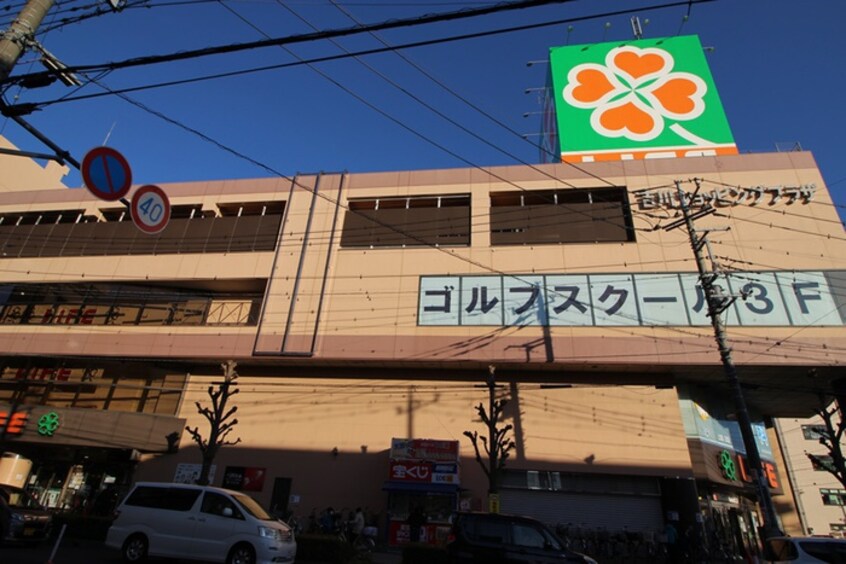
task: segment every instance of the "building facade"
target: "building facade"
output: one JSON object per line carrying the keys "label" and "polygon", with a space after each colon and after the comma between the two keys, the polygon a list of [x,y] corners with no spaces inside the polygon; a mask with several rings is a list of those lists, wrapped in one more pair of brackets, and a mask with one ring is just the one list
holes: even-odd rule
{"label": "building facade", "polygon": [[773,417],[808,417],[830,387],[846,357],[844,302],[846,240],[838,215],[810,152],[649,160],[360,174],[337,174],[161,185],[171,203],[171,221],[154,236],[137,230],[123,204],[99,200],[84,189],[9,190],[0,194],[0,386],[4,451],[33,463],[21,481],[52,507],[104,508],[130,480],[192,480],[201,458],[185,427],[208,428],[198,409],[223,379],[222,363],[237,362],[236,426],[214,463],[212,483],[247,491],[272,510],[304,519],[328,506],[345,511],[362,505],[394,543],[405,541],[405,518],[415,505],[426,505],[432,540],[455,508],[488,508],[488,483],[465,431],[487,434],[475,406],[488,406],[490,388],[507,403],[503,418],[515,443],[494,499],[503,511],[531,514],[571,532],[626,531],[656,536],[669,521],[695,537],[739,551],[754,544],[758,515],[748,466],[686,231],[672,226],[681,217],[677,186],[689,195],[697,229],[710,230],[709,247],[726,292],[742,296],[723,312],[771,492],[785,529],[798,533],[800,525],[782,453],[770,423]]}
{"label": "building facade", "polygon": [[[819,442],[820,434],[826,432],[823,417],[816,416],[809,418],[793,418],[777,419],[775,423],[795,497],[797,510],[800,516],[804,535],[829,535],[842,538],[846,535],[846,492],[843,486],[826,467],[831,457],[826,447]],[[818,456],[818,463],[813,461],[807,454]]]}

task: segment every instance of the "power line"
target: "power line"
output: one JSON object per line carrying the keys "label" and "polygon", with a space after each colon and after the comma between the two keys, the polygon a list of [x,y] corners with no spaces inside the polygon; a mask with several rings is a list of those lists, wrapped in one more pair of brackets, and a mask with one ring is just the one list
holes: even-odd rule
{"label": "power line", "polygon": [[[239,52],[247,50],[306,42],[354,35],[371,31],[412,27],[434,23],[453,21],[504,12],[532,8],[552,4],[571,2],[575,0],[519,0],[514,2],[505,2],[483,8],[470,9],[420,16],[414,18],[390,20],[371,25],[329,30],[244,43],[232,44],[185,51],[161,55],[146,56],[115,62],[93,65],[68,66],[67,72],[87,72],[128,68],[197,58],[207,56]],[[15,77],[18,80],[25,77]]]}
{"label": "power line", "polygon": [[[67,66],[67,72],[88,72],[128,68],[260,48],[306,42],[394,28],[421,25],[435,22],[486,15],[493,10],[497,11],[529,8],[552,3],[572,2],[574,0],[524,0],[511,4],[500,4],[479,13],[475,11],[462,11],[415,18],[408,20],[394,20],[368,26],[358,26],[291,36],[267,40],[214,47],[163,55],[141,57],[116,62],[87,65]],[[601,14],[511,27],[506,29],[453,36],[446,38],[411,43],[355,52],[358,56],[414,47],[430,45],[452,41],[489,36],[508,32],[528,30],[568,23],[631,13],[635,9],[626,9]],[[683,1],[640,7],[637,11],[648,11],[676,7],[689,4]],[[9,77],[7,83],[50,76],[49,71]],[[313,59],[308,62],[321,62],[349,57],[353,55],[341,55],[333,57]],[[717,0],[691,0],[696,3],[712,2]]]}

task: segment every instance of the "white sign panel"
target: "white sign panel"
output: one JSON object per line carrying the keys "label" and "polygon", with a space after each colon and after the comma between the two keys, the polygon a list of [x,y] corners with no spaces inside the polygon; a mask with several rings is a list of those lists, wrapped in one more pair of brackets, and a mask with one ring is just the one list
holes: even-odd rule
{"label": "white sign panel", "polygon": [[789,326],[790,323],[779,286],[773,273],[745,273],[739,274],[733,273],[728,276],[730,287],[733,293],[742,297],[735,302],[741,326]]}
{"label": "white sign panel", "polygon": [[678,274],[655,274],[637,276],[637,295],[641,317],[641,324],[646,325],[660,325],[681,326],[689,324],[686,312],[684,297]]}
{"label": "white sign panel", "polygon": [[611,326],[619,325],[624,326],[640,324],[636,297],[632,275],[590,275],[590,288],[593,304],[595,321],[596,325]]}
{"label": "white sign panel", "polygon": [[803,326],[820,325],[839,325],[841,317],[833,296],[823,274],[818,272],[778,272],[775,276],[783,290],[784,300],[793,325]]}
{"label": "white sign panel", "polygon": [[546,300],[543,276],[521,276],[519,277],[504,277],[503,295],[505,302],[504,312],[506,326],[548,325],[546,311]]}
{"label": "white sign panel", "polygon": [[[194,484],[199,477],[202,468],[201,464],[180,463],[177,466],[173,482],[175,483]],[[213,464],[210,468],[208,477],[209,483],[213,483],[217,466]]]}
{"label": "white sign panel", "polygon": [[[696,273],[640,273],[636,274],[539,275],[479,276],[421,276],[417,324],[433,326],[467,325],[490,326],[705,326],[711,325],[706,297]],[[725,324],[748,326],[844,326],[846,320],[846,292],[838,290],[846,285],[846,271],[816,272],[746,272],[717,277],[714,283],[726,301],[726,307],[720,313]]]}
{"label": "white sign panel", "polygon": [[590,286],[587,275],[562,275],[558,276],[546,276],[546,288],[548,303],[548,317],[550,326],[578,326],[583,325],[588,326],[594,324],[592,303],[590,293]]}
{"label": "white sign panel", "polygon": [[460,277],[422,277],[420,281],[418,324],[423,325],[460,325],[458,291],[461,280]]}
{"label": "white sign panel", "polygon": [[502,276],[481,276],[475,277],[461,277],[461,309],[460,313],[462,325],[501,325],[503,306]]}

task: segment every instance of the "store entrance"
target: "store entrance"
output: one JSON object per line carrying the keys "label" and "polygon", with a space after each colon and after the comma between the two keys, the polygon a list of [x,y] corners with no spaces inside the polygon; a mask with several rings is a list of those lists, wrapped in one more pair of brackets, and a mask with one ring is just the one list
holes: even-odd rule
{"label": "store entrance", "polygon": [[135,464],[132,460],[131,451],[124,449],[112,449],[60,446],[46,447],[19,443],[14,445],[14,453],[32,462],[28,476],[21,480],[25,490],[47,508],[79,515],[110,515],[130,484]]}

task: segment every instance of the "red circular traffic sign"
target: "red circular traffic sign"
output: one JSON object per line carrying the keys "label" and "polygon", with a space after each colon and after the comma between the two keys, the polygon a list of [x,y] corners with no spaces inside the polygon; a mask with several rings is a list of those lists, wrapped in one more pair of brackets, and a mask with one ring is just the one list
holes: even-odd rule
{"label": "red circular traffic sign", "polygon": [[122,154],[112,148],[101,146],[90,150],[83,159],[81,169],[82,176],[84,184],[92,194],[101,199],[109,201],[118,201],[128,193],[131,186],[132,176],[130,166]]}
{"label": "red circular traffic sign", "polygon": [[169,222],[171,210],[169,199],[160,187],[153,185],[146,185],[139,188],[134,194],[131,201],[130,210],[133,221],[139,229],[149,234],[154,234],[163,230]]}

